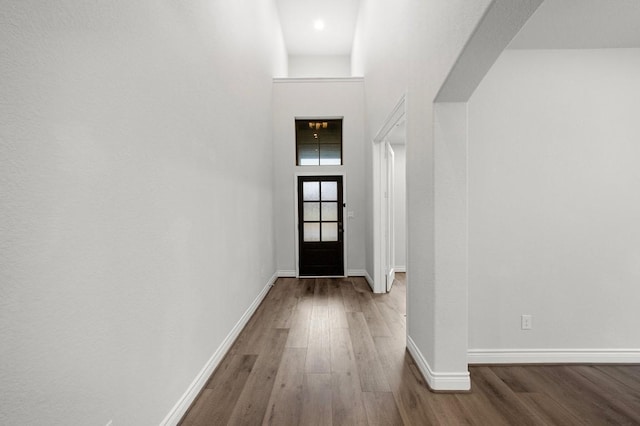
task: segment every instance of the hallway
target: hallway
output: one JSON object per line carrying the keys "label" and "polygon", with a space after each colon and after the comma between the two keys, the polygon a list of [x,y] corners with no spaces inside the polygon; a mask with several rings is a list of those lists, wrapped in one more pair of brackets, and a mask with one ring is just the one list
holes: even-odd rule
{"label": "hallway", "polygon": [[255,425],[260,424],[287,425],[332,425],[523,424],[574,424],[595,423],[640,424],[640,366],[599,366],[471,367],[473,392],[465,394],[435,394],[428,390],[415,364],[405,349],[405,274],[397,274],[395,285],[389,294],[372,294],[363,278],[333,279],[279,279],[182,421],[181,425]]}

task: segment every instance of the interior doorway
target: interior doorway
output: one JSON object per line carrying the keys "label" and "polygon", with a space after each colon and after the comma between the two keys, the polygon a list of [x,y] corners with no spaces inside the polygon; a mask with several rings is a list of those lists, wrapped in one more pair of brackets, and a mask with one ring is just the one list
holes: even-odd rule
{"label": "interior doorway", "polygon": [[[406,209],[405,146],[406,142],[405,109],[405,101],[403,96],[391,113],[374,139],[373,156],[373,172],[374,178],[373,187],[374,209],[373,216],[374,228],[374,292],[390,292],[397,272],[406,272],[406,226],[405,213]],[[401,156],[395,154],[400,152]]]}

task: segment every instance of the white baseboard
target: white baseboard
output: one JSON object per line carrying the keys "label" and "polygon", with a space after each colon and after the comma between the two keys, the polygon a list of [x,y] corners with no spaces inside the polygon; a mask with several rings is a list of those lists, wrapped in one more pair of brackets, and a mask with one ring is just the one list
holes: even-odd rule
{"label": "white baseboard", "polygon": [[404,266],[396,266],[395,269],[396,272],[405,273],[406,273],[406,266],[402,265]]}
{"label": "white baseboard", "polygon": [[437,391],[468,391],[471,387],[470,375],[468,371],[454,372],[434,372],[430,367],[427,361],[410,336],[407,336],[407,348],[423,376],[432,390]]}
{"label": "white baseboard", "polygon": [[366,270],[354,269],[352,269],[347,271],[347,276],[357,276],[364,277],[367,281],[370,287],[373,289],[373,280],[370,276]]}
{"label": "white baseboard", "polygon": [[278,270],[276,273],[277,277],[296,277],[296,271],[294,270]]}
{"label": "white baseboard", "polygon": [[180,399],[161,423],[161,426],[170,426],[177,425],[200,392],[215,369],[229,350],[236,339],[267,294],[269,290],[273,285],[278,277],[278,274],[274,274],[252,303],[232,329],[199,373]]}
{"label": "white baseboard", "polygon": [[565,364],[570,363],[640,363],[640,349],[468,349],[468,364],[524,364],[557,363]]}

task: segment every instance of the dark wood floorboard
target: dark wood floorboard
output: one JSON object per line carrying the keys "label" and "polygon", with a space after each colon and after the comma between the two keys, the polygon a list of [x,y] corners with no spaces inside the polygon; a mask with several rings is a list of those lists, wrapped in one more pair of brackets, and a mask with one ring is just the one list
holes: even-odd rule
{"label": "dark wood floorboard", "polygon": [[415,363],[406,350],[406,287],[404,274],[398,274],[392,290],[389,294],[372,294],[364,278],[332,279],[306,279],[282,278],[277,281],[181,422],[185,426],[220,425],[492,425],[640,425],[640,365],[595,365],[475,366],[470,368],[472,392],[456,394],[437,394],[429,391]]}

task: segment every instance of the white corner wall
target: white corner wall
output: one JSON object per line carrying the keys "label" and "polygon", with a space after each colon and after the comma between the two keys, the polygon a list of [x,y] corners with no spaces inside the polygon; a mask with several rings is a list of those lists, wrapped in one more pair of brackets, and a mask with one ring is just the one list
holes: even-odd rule
{"label": "white corner wall", "polygon": [[[466,337],[455,335],[460,325],[436,320],[436,315],[446,311],[448,303],[458,303],[443,297],[438,303],[435,284],[434,187],[434,116],[433,101],[459,55],[490,2],[486,0],[474,2],[443,0],[413,1],[405,0],[396,2],[391,6],[369,0],[363,0],[352,55],[352,73],[365,76],[367,127],[367,140],[372,140],[402,95],[406,94],[407,124],[406,162],[407,196],[407,313],[408,347],[430,386],[436,389],[461,389],[469,386],[465,348],[459,348],[458,340],[466,341]],[[367,182],[372,180],[372,154],[370,144],[367,144]],[[367,205],[373,210],[372,187],[367,185]],[[367,254],[367,269],[373,272],[373,254],[370,250]],[[372,236],[373,226],[370,219],[367,223],[367,235]],[[372,240],[367,240],[367,246],[372,247]],[[449,338],[457,339],[453,346]]]}
{"label": "white corner wall", "polygon": [[[275,222],[277,257],[277,268],[280,275],[293,275],[296,270],[295,211],[296,195],[294,189],[294,177],[296,173],[316,173],[321,174],[344,173],[346,177],[345,201],[347,205],[346,210],[354,212],[354,218],[348,218],[345,211],[345,223],[347,261],[346,272],[355,275],[365,275],[365,220],[366,214],[364,189],[365,184],[364,135],[364,104],[363,81],[357,77],[347,79],[289,79],[275,80],[273,87],[273,130],[274,148],[272,156],[274,164]],[[296,166],[295,131],[295,117],[343,117],[343,166]]]}
{"label": "white corner wall", "polygon": [[[406,91],[407,107],[407,281],[407,309],[408,347],[431,388],[445,390],[468,389],[470,384],[467,368],[467,287],[465,270],[453,265],[466,265],[466,233],[462,234],[449,221],[448,208],[457,208],[454,199],[466,204],[466,182],[458,182],[459,177],[466,178],[466,144],[461,144],[466,126],[466,101],[496,57],[539,4],[540,0],[513,2],[506,0],[468,2],[457,0],[400,1],[390,6],[363,0],[353,47],[352,72],[364,75],[367,110],[367,135],[374,135],[398,98],[398,89]],[[436,128],[434,103],[436,99],[440,102],[463,103],[441,108],[441,125],[464,125],[463,129]],[[451,152],[446,143],[449,136],[455,139],[456,145]],[[397,35],[401,43],[392,43],[389,34]],[[448,244],[448,236],[454,233],[454,245]],[[367,198],[371,197],[372,189],[367,186]],[[372,257],[370,251],[367,256],[367,267]],[[440,98],[441,88],[448,94]],[[372,231],[372,224],[368,222],[367,229]],[[436,153],[437,136],[440,144]],[[472,34],[480,35],[470,40]]]}
{"label": "white corner wall", "polygon": [[[471,362],[534,362],[539,361],[640,362],[639,306],[640,295],[640,228],[637,221],[640,216],[640,166],[640,125],[637,118],[640,107],[640,49],[614,49],[608,50],[505,51],[480,85],[469,102],[469,342]],[[521,314],[533,315],[533,330],[520,330]]]}
{"label": "white corner wall", "polygon": [[182,397],[274,274],[276,265],[274,252],[271,117],[272,76],[286,74],[286,56],[273,3],[189,1],[87,2],[76,0],[51,2],[12,2],[0,15],[2,58],[0,65],[0,379],[0,424],[101,425],[159,424]]}
{"label": "white corner wall", "polygon": [[[365,201],[367,210],[366,223],[366,269],[371,277],[374,277],[373,207],[373,140],[400,99],[406,94],[408,86],[408,53],[409,49],[408,26],[410,17],[408,0],[395,1],[392,6],[368,0],[361,0],[359,14],[352,48],[351,63],[351,71],[353,76],[365,76],[365,115],[366,119],[365,136]],[[385,28],[384,32],[379,30]]]}

